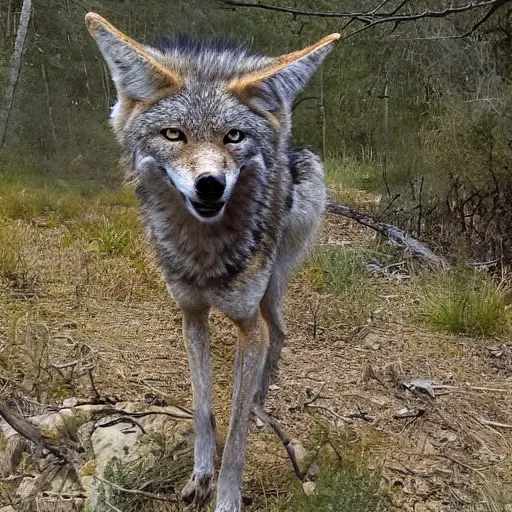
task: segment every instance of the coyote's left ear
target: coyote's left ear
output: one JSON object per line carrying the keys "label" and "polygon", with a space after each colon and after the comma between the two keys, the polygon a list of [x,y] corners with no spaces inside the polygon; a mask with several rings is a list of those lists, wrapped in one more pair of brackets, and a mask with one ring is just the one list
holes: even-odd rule
{"label": "coyote's left ear", "polygon": [[268,67],[233,79],[228,85],[228,91],[245,100],[257,99],[259,104],[265,109],[272,110],[279,108],[283,101],[289,103],[305,86],[313,74],[333,48],[335,42],[341,37],[337,32],[324,38],[315,44],[300,51],[293,52],[274,59]]}
{"label": "coyote's left ear", "polygon": [[109,67],[119,95],[136,100],[152,100],[161,91],[177,92],[183,85],[183,80],[179,75],[163,65],[159,60],[158,52],[144,47],[121,32],[99,15],[91,12],[86,15],[86,23],[89,31],[96,42],[103,56]]}

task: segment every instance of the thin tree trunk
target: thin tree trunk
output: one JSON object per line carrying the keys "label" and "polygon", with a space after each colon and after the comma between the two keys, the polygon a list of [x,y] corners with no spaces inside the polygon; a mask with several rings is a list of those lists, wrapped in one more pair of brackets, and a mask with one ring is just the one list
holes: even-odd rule
{"label": "thin tree trunk", "polygon": [[326,117],[324,99],[324,87],[323,72],[323,68],[321,68],[320,77],[320,110],[322,126],[322,140],[323,162],[326,162],[327,157],[326,140]]}
{"label": "thin tree trunk", "polygon": [[10,63],[8,82],[5,91],[3,104],[0,113],[0,149],[4,146],[9,118],[11,113],[16,86],[20,75],[22,63],[22,56],[25,43],[32,11],[32,0],[23,0],[23,4],[21,13],[19,26]]}

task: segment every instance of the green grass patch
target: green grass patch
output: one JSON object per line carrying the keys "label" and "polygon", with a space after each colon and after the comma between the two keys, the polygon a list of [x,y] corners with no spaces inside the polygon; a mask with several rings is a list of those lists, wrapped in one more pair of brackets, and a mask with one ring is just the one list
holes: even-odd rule
{"label": "green grass patch", "polygon": [[379,481],[378,476],[358,468],[355,464],[345,461],[337,461],[321,471],[320,477],[316,484],[315,493],[311,496],[307,496],[301,486],[296,485],[292,488],[290,497],[285,503],[278,506],[275,512],[316,512],[321,511],[344,512],[382,512],[387,510],[387,501],[379,488]]}
{"label": "green grass patch", "polygon": [[[177,489],[181,489],[191,472],[193,464],[193,445],[192,438],[185,438],[173,443],[169,442],[164,435],[157,435],[153,434],[144,442],[151,443],[151,455],[147,460],[140,458],[131,462],[123,462],[118,459],[114,459],[110,462],[104,475],[107,480],[124,488],[131,489],[142,489],[147,492],[159,494],[170,498],[174,497]],[[113,505],[124,512],[138,512],[144,510],[153,510],[154,501],[150,498],[139,494],[131,494],[104,486],[102,501],[106,499]]]}
{"label": "green grass patch", "polygon": [[22,288],[32,285],[34,280],[32,275],[30,262],[23,245],[22,233],[17,225],[5,219],[0,218],[0,277],[7,280],[14,286]]}
{"label": "green grass patch", "polygon": [[352,188],[365,190],[371,192],[379,192],[382,186],[381,169],[377,162],[359,161],[353,158],[346,157],[339,159],[330,159],[326,165],[326,179],[328,184],[333,186],[340,185],[347,188]]}
{"label": "green grass patch", "polygon": [[490,276],[480,271],[466,270],[428,276],[421,284],[420,289],[423,296],[420,302],[422,311],[426,316],[428,322],[434,330],[442,331],[455,334],[465,334],[475,336],[503,333],[509,330],[511,317],[510,312],[507,307],[507,290],[497,285]]}
{"label": "green grass patch", "polygon": [[346,323],[356,325],[363,323],[376,303],[377,297],[374,290],[374,280],[367,270],[367,264],[364,251],[349,250],[335,247],[321,247],[313,254],[306,267],[306,271],[314,287],[321,293],[332,296],[332,300],[322,299],[319,304],[319,311],[324,325],[332,325],[337,323],[341,320]]}
{"label": "green grass patch", "polygon": [[353,433],[347,430],[337,431],[330,428],[323,420],[319,420],[316,426],[313,445],[319,447],[317,458],[319,473],[313,494],[306,495],[302,486],[295,478],[290,485],[290,492],[288,497],[277,502],[271,510],[275,512],[315,512],[319,511],[334,512],[383,512],[389,509],[389,498],[386,489],[381,488],[380,483],[381,477],[378,471],[369,469],[364,447],[361,440],[354,442]]}
{"label": "green grass patch", "polygon": [[364,259],[360,254],[352,250],[344,250],[334,247],[324,247],[317,250],[311,259],[309,265],[313,283],[317,286],[333,294],[340,295],[352,290],[368,280],[369,276]]}

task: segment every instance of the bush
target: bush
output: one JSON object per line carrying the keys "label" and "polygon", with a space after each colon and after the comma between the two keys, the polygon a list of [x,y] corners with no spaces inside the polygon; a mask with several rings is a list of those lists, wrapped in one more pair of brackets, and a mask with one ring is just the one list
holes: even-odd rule
{"label": "bush", "polygon": [[425,294],[422,305],[425,309],[429,324],[436,330],[457,334],[480,335],[489,335],[505,331],[509,328],[510,315],[507,309],[506,290],[496,285],[488,275],[479,271],[459,271],[446,274],[433,276],[423,283],[422,290]]}
{"label": "bush", "polygon": [[279,504],[277,510],[281,512],[316,512],[320,511],[327,512],[381,512],[387,510],[387,500],[380,489],[378,476],[355,466],[351,461],[338,461],[329,468],[324,468],[316,485],[315,492],[312,496],[306,496],[301,487],[295,486],[292,491],[290,499],[283,504]]}

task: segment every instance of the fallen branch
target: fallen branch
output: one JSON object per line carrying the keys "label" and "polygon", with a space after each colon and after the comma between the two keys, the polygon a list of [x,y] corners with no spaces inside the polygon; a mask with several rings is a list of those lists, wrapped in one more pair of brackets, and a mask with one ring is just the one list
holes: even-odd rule
{"label": "fallen branch", "polygon": [[24,438],[32,442],[40,449],[52,454],[56,459],[62,463],[69,464],[75,473],[77,482],[79,482],[80,468],[85,461],[81,459],[75,447],[70,447],[63,445],[56,445],[50,440],[45,438],[38,429],[17,413],[6,406],[4,403],[0,402],[0,415],[8,425]]}
{"label": "fallen branch", "polygon": [[254,405],[252,410],[253,410],[254,415],[273,430],[285,448],[293,467],[295,475],[302,483],[308,471],[303,473],[300,468],[290,440],[277,420],[269,415],[260,407]]}
{"label": "fallen branch", "polygon": [[481,418],[479,418],[479,422],[484,425],[508,429],[512,429],[512,424],[507,424]]}
{"label": "fallen branch", "polygon": [[173,503],[177,502],[175,498],[169,498],[145,491],[134,489],[129,489],[119,486],[119,485],[104,479],[96,475],[94,478],[118,491],[123,492],[129,494],[139,495],[147,497],[153,500]]}
{"label": "fallen branch", "polygon": [[420,242],[399,228],[390,224],[376,221],[366,214],[343,205],[329,203],[327,206],[327,212],[343,216],[352,219],[365,226],[372,229],[385,236],[395,245],[410,252],[413,256],[446,269],[450,268],[448,262],[443,258],[435,254]]}
{"label": "fallen branch", "polygon": [[351,419],[345,416],[343,416],[337,413],[328,407],[320,404],[305,404],[305,407],[317,409],[320,409],[330,414],[337,419],[338,419],[346,423],[352,423]]}

